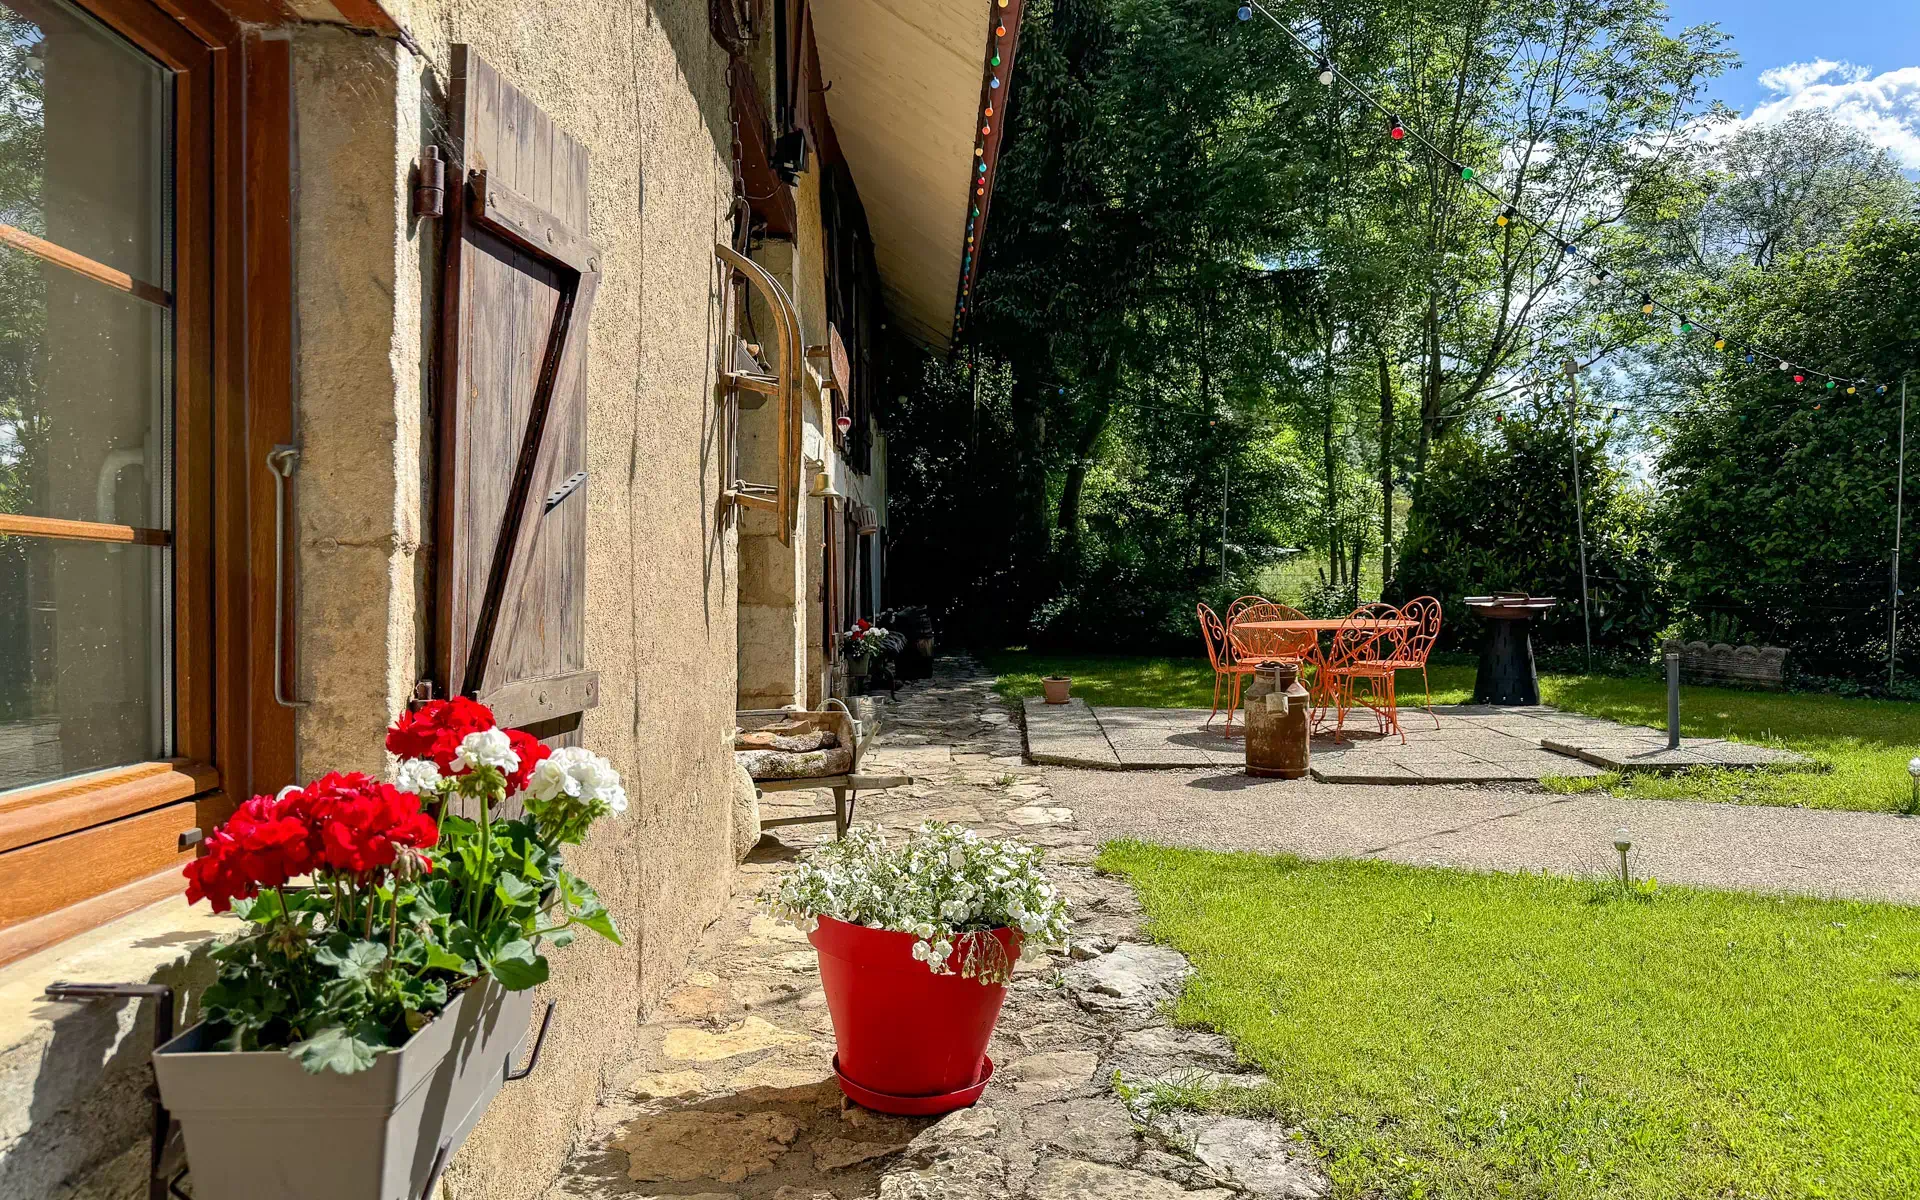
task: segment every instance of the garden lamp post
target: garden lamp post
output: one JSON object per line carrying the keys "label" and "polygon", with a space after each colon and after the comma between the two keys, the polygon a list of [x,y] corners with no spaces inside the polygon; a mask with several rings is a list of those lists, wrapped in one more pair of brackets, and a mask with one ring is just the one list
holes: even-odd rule
{"label": "garden lamp post", "polygon": [[1908,768],[1911,781],[1911,790],[1910,801],[1911,805],[1916,811],[1920,811],[1920,757],[1915,757],[1909,761]]}
{"label": "garden lamp post", "polygon": [[[1628,862],[1628,853],[1631,847],[1631,843],[1628,829],[1623,826],[1616,831],[1614,846],[1619,855],[1620,863],[1620,879],[1623,889],[1627,888],[1630,882]],[[1920,764],[1920,759],[1915,761]]]}

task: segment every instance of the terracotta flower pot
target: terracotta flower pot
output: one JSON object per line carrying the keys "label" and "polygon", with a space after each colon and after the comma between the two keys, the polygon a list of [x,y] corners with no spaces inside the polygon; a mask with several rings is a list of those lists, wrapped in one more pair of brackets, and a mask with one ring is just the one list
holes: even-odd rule
{"label": "terracotta flower pot", "polygon": [[163,1101],[182,1125],[195,1200],[412,1200],[422,1194],[435,1170],[460,1147],[501,1086],[530,1024],[532,991],[509,992],[490,979],[475,984],[398,1049],[382,1053],[373,1068],[353,1074],[308,1073],[284,1051],[234,1052],[214,1049],[214,1032],[202,1022],[154,1051],[154,1065]]}
{"label": "terracotta flower pot", "polygon": [[[859,1102],[883,1111],[927,1114],[948,1111],[973,1103],[991,1070],[985,1052],[1004,1001],[1005,986],[959,975],[960,949],[948,963],[954,973],[937,975],[911,954],[917,939],[906,933],[878,930],[823,917],[809,937],[819,954],[822,983],[834,1029],[843,1090]],[[994,938],[1010,972],[1021,950],[1022,934],[1004,927],[978,936]]]}
{"label": "terracotta flower pot", "polygon": [[1042,679],[1045,702],[1050,705],[1065,705],[1069,700],[1071,678],[1066,676],[1049,676]]}

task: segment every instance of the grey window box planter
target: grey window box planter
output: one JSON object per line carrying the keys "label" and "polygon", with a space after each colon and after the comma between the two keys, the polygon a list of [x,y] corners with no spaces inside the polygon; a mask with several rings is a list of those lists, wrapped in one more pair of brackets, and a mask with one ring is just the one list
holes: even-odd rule
{"label": "grey window box planter", "polygon": [[181,1123],[195,1200],[418,1200],[466,1138],[506,1079],[517,1077],[512,1064],[528,1031],[533,1002],[532,991],[510,992],[483,978],[400,1048],[383,1053],[373,1068],[352,1075],[310,1074],[284,1052],[233,1052],[214,1050],[208,1025],[197,1024],[155,1051],[154,1064],[163,1103]]}

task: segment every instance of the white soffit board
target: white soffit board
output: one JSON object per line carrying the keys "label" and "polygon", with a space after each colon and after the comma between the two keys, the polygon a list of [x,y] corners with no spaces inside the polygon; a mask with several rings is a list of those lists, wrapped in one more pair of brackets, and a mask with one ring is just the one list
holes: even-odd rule
{"label": "white soffit board", "polygon": [[992,0],[811,0],[827,105],[869,222],[885,298],[893,318],[905,333],[940,349],[951,340],[979,115]]}

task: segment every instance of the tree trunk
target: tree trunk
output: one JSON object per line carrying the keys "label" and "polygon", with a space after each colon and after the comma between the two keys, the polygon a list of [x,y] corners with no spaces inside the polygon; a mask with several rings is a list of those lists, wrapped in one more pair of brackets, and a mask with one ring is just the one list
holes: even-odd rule
{"label": "tree trunk", "polygon": [[1377,364],[1380,389],[1380,480],[1382,499],[1382,546],[1381,550],[1383,599],[1394,572],[1393,535],[1394,480],[1393,475],[1395,403],[1390,366],[1384,346],[1378,351]]}
{"label": "tree trunk", "polygon": [[1335,456],[1335,429],[1333,367],[1335,336],[1334,322],[1329,312],[1327,321],[1323,365],[1324,418],[1323,429],[1323,450],[1325,466],[1325,493],[1328,557],[1332,582],[1341,585],[1344,566],[1338,516],[1337,471]]}

